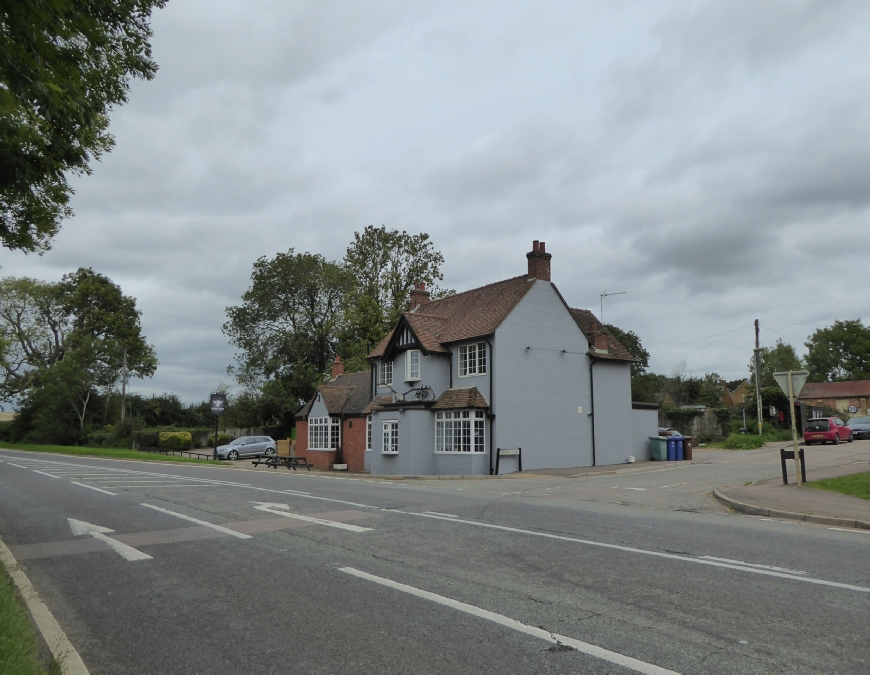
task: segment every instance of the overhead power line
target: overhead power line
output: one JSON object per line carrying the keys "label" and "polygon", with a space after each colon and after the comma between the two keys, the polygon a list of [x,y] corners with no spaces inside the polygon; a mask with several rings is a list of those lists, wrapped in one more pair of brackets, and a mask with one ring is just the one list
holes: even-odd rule
{"label": "overhead power line", "polygon": [[743,330],[748,330],[750,326],[742,326],[737,328],[727,331],[699,338],[686,342],[649,350],[650,354],[692,344],[708,339]]}

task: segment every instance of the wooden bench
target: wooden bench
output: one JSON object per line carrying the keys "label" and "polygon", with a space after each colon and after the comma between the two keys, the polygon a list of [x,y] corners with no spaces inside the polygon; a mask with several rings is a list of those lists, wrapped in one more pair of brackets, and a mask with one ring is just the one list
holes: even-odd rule
{"label": "wooden bench", "polygon": [[276,468],[279,466],[284,466],[295,471],[297,467],[305,467],[310,471],[313,465],[307,462],[306,457],[295,457],[295,441],[284,440],[280,440],[276,442],[277,450],[275,455],[261,457],[251,462],[255,466],[263,464],[270,468]]}

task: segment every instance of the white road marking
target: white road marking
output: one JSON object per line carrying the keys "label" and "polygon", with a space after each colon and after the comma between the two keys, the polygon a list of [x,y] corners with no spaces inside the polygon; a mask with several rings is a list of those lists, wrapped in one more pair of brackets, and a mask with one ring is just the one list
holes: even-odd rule
{"label": "white road marking", "polygon": [[0,541],[0,558],[10,576],[18,588],[20,594],[51,652],[55,660],[62,665],[61,672],[65,675],[89,675],[89,672],[78,653],[54,617],[40,598],[38,594],[10,551],[2,541]]}
{"label": "white road marking", "polygon": [[28,469],[30,467],[19,465],[21,464],[17,464],[10,462],[8,463],[11,465],[20,468],[24,469]]}
{"label": "white road marking", "polygon": [[716,557],[710,556],[699,556],[703,559],[712,560],[736,564],[751,567],[755,567],[763,569],[767,569],[794,574],[804,575],[808,572],[779,567],[760,564],[749,563],[742,561]]}
{"label": "white road marking", "polygon": [[557,645],[565,645],[585,654],[623,667],[637,672],[652,675],[676,674],[676,672],[578,640],[523,623],[509,617],[443,596],[348,567],[342,567],[339,571],[397,590],[407,593],[503,626]]}
{"label": "white road marking", "polygon": [[256,504],[255,509],[289,518],[327,526],[358,533],[372,531],[373,528],[367,528],[335,521],[326,520],[286,511],[283,509],[289,509],[289,505],[285,504],[254,502]]}
{"label": "white road marking", "polygon": [[828,527],[827,529],[847,532],[854,533],[866,534],[870,534],[870,530],[865,530],[850,528]]}
{"label": "white road marking", "polygon": [[33,470],[34,472],[42,475],[54,478],[59,478],[61,477],[52,474],[41,471],[34,469]]}
{"label": "white road marking", "polygon": [[285,492],[292,494],[306,495],[310,495],[310,493],[308,492],[301,491],[289,489],[286,489],[282,491]]}
{"label": "white road marking", "polygon": [[626,490],[642,491],[646,491],[646,488],[628,487],[623,488]]}
{"label": "white road marking", "polygon": [[68,518],[69,523],[72,531],[75,536],[89,535],[105,543],[113,550],[125,559],[129,561],[139,561],[152,559],[152,557],[128,545],[107,536],[105,534],[114,532],[114,530],[100,526],[94,525],[86,522]]}
{"label": "white road marking", "polygon": [[425,511],[422,513],[424,513],[452,518],[458,518],[459,516],[454,514],[450,514],[438,512],[429,511]]}
{"label": "white road marking", "polygon": [[475,521],[460,519],[447,519],[441,516],[395,510],[390,511],[415,516],[442,520],[446,522],[461,523],[481,527],[536,536],[603,548],[647,555],[655,557],[736,570],[768,576],[801,581],[814,584],[861,592],[870,593],[870,588],[865,587],[784,573],[775,571],[742,566],[694,557],[685,556],[577,538]]}
{"label": "white road marking", "polygon": [[145,503],[141,503],[141,505],[166,514],[172,515],[179,518],[193,522],[241,539],[252,539],[250,535],[244,534],[228,528],[172,511],[153,505]]}
{"label": "white road marking", "polygon": [[74,481],[71,481],[72,484],[87,488],[96,491],[109,495],[113,496],[117,496],[117,494],[101,488]]}

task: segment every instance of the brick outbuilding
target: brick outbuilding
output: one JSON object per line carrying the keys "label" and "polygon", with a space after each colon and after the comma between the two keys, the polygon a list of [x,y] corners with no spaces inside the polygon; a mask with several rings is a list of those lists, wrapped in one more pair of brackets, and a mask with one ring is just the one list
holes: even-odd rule
{"label": "brick outbuilding", "polygon": [[319,387],[314,397],[296,416],[296,456],[304,456],[316,469],[327,470],[335,464],[347,464],[348,472],[363,472],[367,439],[367,417],[366,408],[371,400],[371,375],[369,371],[347,374],[343,374],[343,364],[337,356],[333,369],[333,379]]}

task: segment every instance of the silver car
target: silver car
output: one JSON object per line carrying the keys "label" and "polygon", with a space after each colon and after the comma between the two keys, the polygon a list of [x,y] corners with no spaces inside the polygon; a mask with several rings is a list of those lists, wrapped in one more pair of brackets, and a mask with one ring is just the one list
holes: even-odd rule
{"label": "silver car", "polygon": [[242,457],[251,457],[270,456],[276,454],[276,442],[271,437],[261,436],[239,437],[226,445],[219,446],[213,454],[216,459],[223,459],[236,460]]}

